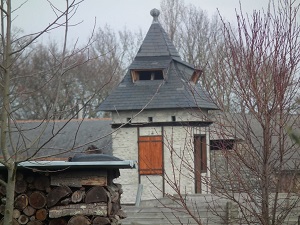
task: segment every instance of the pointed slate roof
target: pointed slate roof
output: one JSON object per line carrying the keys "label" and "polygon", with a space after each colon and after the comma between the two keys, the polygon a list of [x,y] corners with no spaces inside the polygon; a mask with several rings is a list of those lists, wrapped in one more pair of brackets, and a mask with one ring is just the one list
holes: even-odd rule
{"label": "pointed slate roof", "polygon": [[[200,84],[193,84],[190,80],[194,72],[194,67],[181,60],[178,52],[170,39],[158,21],[159,11],[153,8],[150,13],[153,17],[153,21],[145,38],[134,60],[130,66],[124,78],[119,85],[104,101],[100,106],[100,110],[105,111],[139,110],[144,109],[183,109],[190,108],[217,109],[217,107],[210,99],[206,91],[204,91]],[[142,80],[132,81],[131,70],[154,70],[157,69],[164,70],[164,80]]]}
{"label": "pointed slate roof", "polygon": [[180,56],[178,52],[170,39],[158,21],[158,18],[159,12],[157,9],[153,9],[150,13],[153,17],[153,21],[143,42],[136,56],[136,57],[159,56],[170,56],[175,58],[180,59]]}

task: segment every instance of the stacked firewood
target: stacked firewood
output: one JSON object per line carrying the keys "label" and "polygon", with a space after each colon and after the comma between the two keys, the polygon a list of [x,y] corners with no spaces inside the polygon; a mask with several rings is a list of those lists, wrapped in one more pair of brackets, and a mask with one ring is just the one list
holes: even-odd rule
{"label": "stacked firewood", "polygon": [[[108,186],[106,181],[101,185],[81,185],[79,176],[76,182],[66,182],[70,185],[60,184],[51,185],[52,175],[45,173],[30,173],[18,173],[15,194],[15,199],[13,215],[14,219],[14,225],[65,225],[115,225],[120,224],[120,219],[125,218],[125,213],[121,210],[120,201],[120,197],[122,193],[121,185],[110,182]],[[0,213],[4,215],[5,201],[0,204]],[[4,189],[0,187],[1,200],[5,199]],[[54,184],[58,179],[54,177]],[[4,224],[1,220],[0,225]]]}

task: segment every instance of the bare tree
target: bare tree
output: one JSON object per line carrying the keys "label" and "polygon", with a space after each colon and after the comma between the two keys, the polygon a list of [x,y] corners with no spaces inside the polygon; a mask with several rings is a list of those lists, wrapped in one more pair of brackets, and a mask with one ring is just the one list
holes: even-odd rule
{"label": "bare tree", "polygon": [[[5,213],[3,223],[7,225],[11,225],[13,217],[14,198],[17,166],[20,162],[28,160],[33,160],[43,146],[59,133],[61,129],[54,131],[53,129],[52,137],[44,143],[39,143],[39,146],[32,151],[28,151],[32,146],[37,144],[39,137],[32,138],[30,144],[23,134],[21,128],[16,121],[18,114],[23,106],[27,104],[32,104],[30,97],[34,98],[37,97],[43,99],[39,95],[38,90],[42,89],[53,82],[56,84],[49,87],[51,100],[48,106],[35,106],[42,108],[44,114],[43,123],[39,124],[39,129],[44,130],[51,119],[56,118],[62,118],[64,113],[68,113],[63,106],[65,98],[63,93],[64,79],[65,74],[79,64],[83,64],[89,60],[89,57],[85,58],[72,58],[76,55],[81,54],[87,50],[87,45],[80,49],[75,47],[71,50],[67,50],[68,29],[70,24],[70,19],[75,12],[81,1],[66,1],[65,9],[59,9],[49,1],[49,7],[51,7],[56,17],[49,25],[42,30],[33,34],[25,35],[21,36],[12,34],[13,18],[12,0],[1,0],[0,8],[1,16],[0,51],[1,57],[0,61],[1,109],[1,128],[0,145],[2,157],[0,163],[4,165],[7,170],[7,175],[6,179],[0,179],[0,183],[6,190],[6,196]],[[44,34],[56,28],[64,28],[64,41],[62,45],[61,50],[57,50],[55,44],[48,49],[40,47],[39,55],[33,54],[37,63],[28,70],[25,68],[26,64],[31,64],[30,60],[20,60],[31,54],[33,43],[39,39]],[[23,144],[16,146],[13,141],[13,131],[19,133],[22,138],[18,141],[24,143],[23,148],[18,148]],[[31,87],[27,87],[28,82],[38,79]],[[31,96],[34,91],[36,95]]]}
{"label": "bare tree", "polygon": [[[299,129],[299,116],[295,108],[299,87],[300,37],[299,14],[300,4],[295,1],[270,1],[268,9],[255,11],[250,15],[243,13],[242,7],[236,15],[236,26],[222,20],[221,45],[216,48],[209,48],[210,54],[206,69],[212,71],[213,83],[207,84],[208,90],[222,112],[210,114],[215,122],[211,129],[211,167],[208,168],[212,177],[201,181],[210,186],[214,193],[236,204],[239,210],[239,215],[235,219],[236,224],[261,224],[268,225],[283,224],[288,220],[299,201],[299,185],[297,175],[300,166],[299,161],[300,156],[299,149],[291,140],[287,128]],[[183,167],[193,171],[194,169],[184,157],[174,153],[174,157],[181,157]],[[183,191],[177,188],[177,193],[183,206],[187,208]],[[169,182],[174,188],[178,187],[177,181],[170,177]],[[221,91],[229,86],[225,97]],[[197,224],[201,224],[201,218],[196,219]],[[192,210],[188,210],[189,214],[195,215]],[[191,148],[189,154],[194,155]],[[204,81],[209,82],[206,76]]]}
{"label": "bare tree", "polygon": [[223,81],[226,85],[219,89],[214,88],[216,82],[220,82],[220,77],[215,75],[220,73],[218,65],[214,66],[213,64],[218,62],[213,58],[216,57],[221,61],[220,57],[223,57],[222,51],[226,50],[222,33],[222,22],[216,11],[216,14],[209,18],[208,14],[203,10],[192,5],[185,5],[184,2],[177,0],[162,0],[161,5],[162,14],[161,23],[173,41],[181,56],[184,60],[202,71],[202,75],[201,84],[207,88],[205,89],[214,89],[216,95],[219,99],[223,97],[223,104],[226,104],[228,109],[231,107],[230,100],[232,96],[231,89],[233,82],[229,77],[222,77]]}
{"label": "bare tree", "polygon": [[[81,114],[86,118],[92,118],[104,116],[99,114],[98,107],[101,102],[114,88],[119,82],[123,75],[126,68],[136,52],[138,44],[141,40],[141,34],[134,34],[126,29],[115,33],[107,24],[104,28],[100,28],[94,33],[92,44],[87,48],[81,48],[67,49],[65,62],[68,66],[61,78],[61,87],[58,93],[65,97],[56,103],[56,112],[65,112],[55,116],[59,119],[68,119],[74,116],[80,107],[85,105]],[[12,106],[16,119],[40,119],[49,118],[49,112],[56,98],[57,79],[56,78],[60,67],[62,51],[59,47],[58,43],[51,42],[47,44],[33,44],[26,53],[18,57],[12,73],[12,84],[17,94]],[[100,84],[106,84],[104,87]]]}
{"label": "bare tree", "polygon": [[[220,192],[219,188],[223,188],[222,194],[231,200],[237,203],[245,221],[249,224],[254,222],[262,224],[282,224],[292,210],[295,202],[289,202],[289,198],[295,187],[292,181],[295,174],[289,174],[288,179],[285,171],[293,171],[299,169],[299,149],[292,144],[285,128],[289,126],[297,127],[299,118],[297,114],[293,116],[293,108],[299,87],[299,79],[297,75],[300,61],[299,46],[299,37],[300,31],[297,17],[300,5],[292,1],[280,1],[278,6],[271,2],[267,11],[257,11],[251,15],[243,15],[242,9],[237,18],[237,24],[238,30],[237,35],[229,24],[224,23],[225,52],[220,63],[219,74],[215,75],[221,78],[216,84],[215,88],[223,86],[222,79],[229,77],[233,82],[231,104],[234,109],[215,120],[220,126],[219,135],[223,136],[224,134],[241,139],[242,143],[235,145],[231,151],[223,151],[227,163],[226,174],[225,178],[220,178],[220,174],[216,173],[218,177],[215,188],[216,192]],[[222,99],[215,97],[221,110],[226,110]],[[241,200],[248,203],[248,208],[241,204]],[[280,192],[286,192],[287,196],[281,197]],[[232,194],[233,192],[246,193],[237,195]],[[223,124],[229,128],[224,132]],[[228,186],[224,185],[224,179]]]}

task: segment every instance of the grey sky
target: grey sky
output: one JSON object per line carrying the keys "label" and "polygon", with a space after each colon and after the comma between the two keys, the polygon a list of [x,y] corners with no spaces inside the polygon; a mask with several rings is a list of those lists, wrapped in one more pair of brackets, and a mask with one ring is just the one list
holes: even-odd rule
{"label": "grey sky", "polygon": [[[75,41],[78,37],[80,43],[84,43],[93,29],[94,22],[96,18],[96,27],[103,26],[106,24],[110,25],[113,29],[118,30],[123,29],[125,26],[132,31],[137,31],[140,27],[144,33],[147,31],[151,23],[152,19],[149,13],[151,9],[156,8],[160,9],[160,0],[86,0],[81,3],[74,17],[72,18],[71,23],[75,24],[82,21],[82,23],[76,26],[70,28],[70,41]],[[55,18],[54,14],[46,0],[28,0],[26,3],[25,0],[13,0],[13,7],[15,10],[19,5],[23,5],[14,12],[14,26],[23,29],[25,34],[38,31],[42,29],[49,24],[50,21]],[[185,0],[185,3],[194,5],[204,10],[210,15],[214,14],[218,8],[222,16],[230,21],[234,21],[235,15],[235,8],[239,8],[239,0]],[[267,6],[268,0],[241,0],[242,5],[244,12],[250,12],[254,9],[260,9]],[[63,41],[63,34],[62,29],[52,33],[48,36],[43,36],[43,41],[47,41],[50,37],[58,41]],[[54,5],[62,9],[65,4],[65,0],[52,0]]]}

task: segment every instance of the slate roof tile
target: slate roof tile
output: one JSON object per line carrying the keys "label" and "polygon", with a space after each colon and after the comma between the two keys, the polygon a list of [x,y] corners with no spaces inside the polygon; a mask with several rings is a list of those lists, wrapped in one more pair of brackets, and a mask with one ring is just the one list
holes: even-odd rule
{"label": "slate roof tile", "polygon": [[[191,84],[189,80],[192,75],[194,70],[193,66],[181,60],[178,52],[161,25],[154,19],[144,40],[135,58],[121,83],[105,100],[100,106],[100,110],[104,111],[127,110],[138,110],[142,109],[147,105],[146,109],[185,108],[194,108],[217,109],[217,107],[210,99],[207,92],[202,88],[200,84]],[[167,73],[164,80],[141,80],[133,82],[130,71],[133,70],[148,70],[151,69],[165,69]]]}

